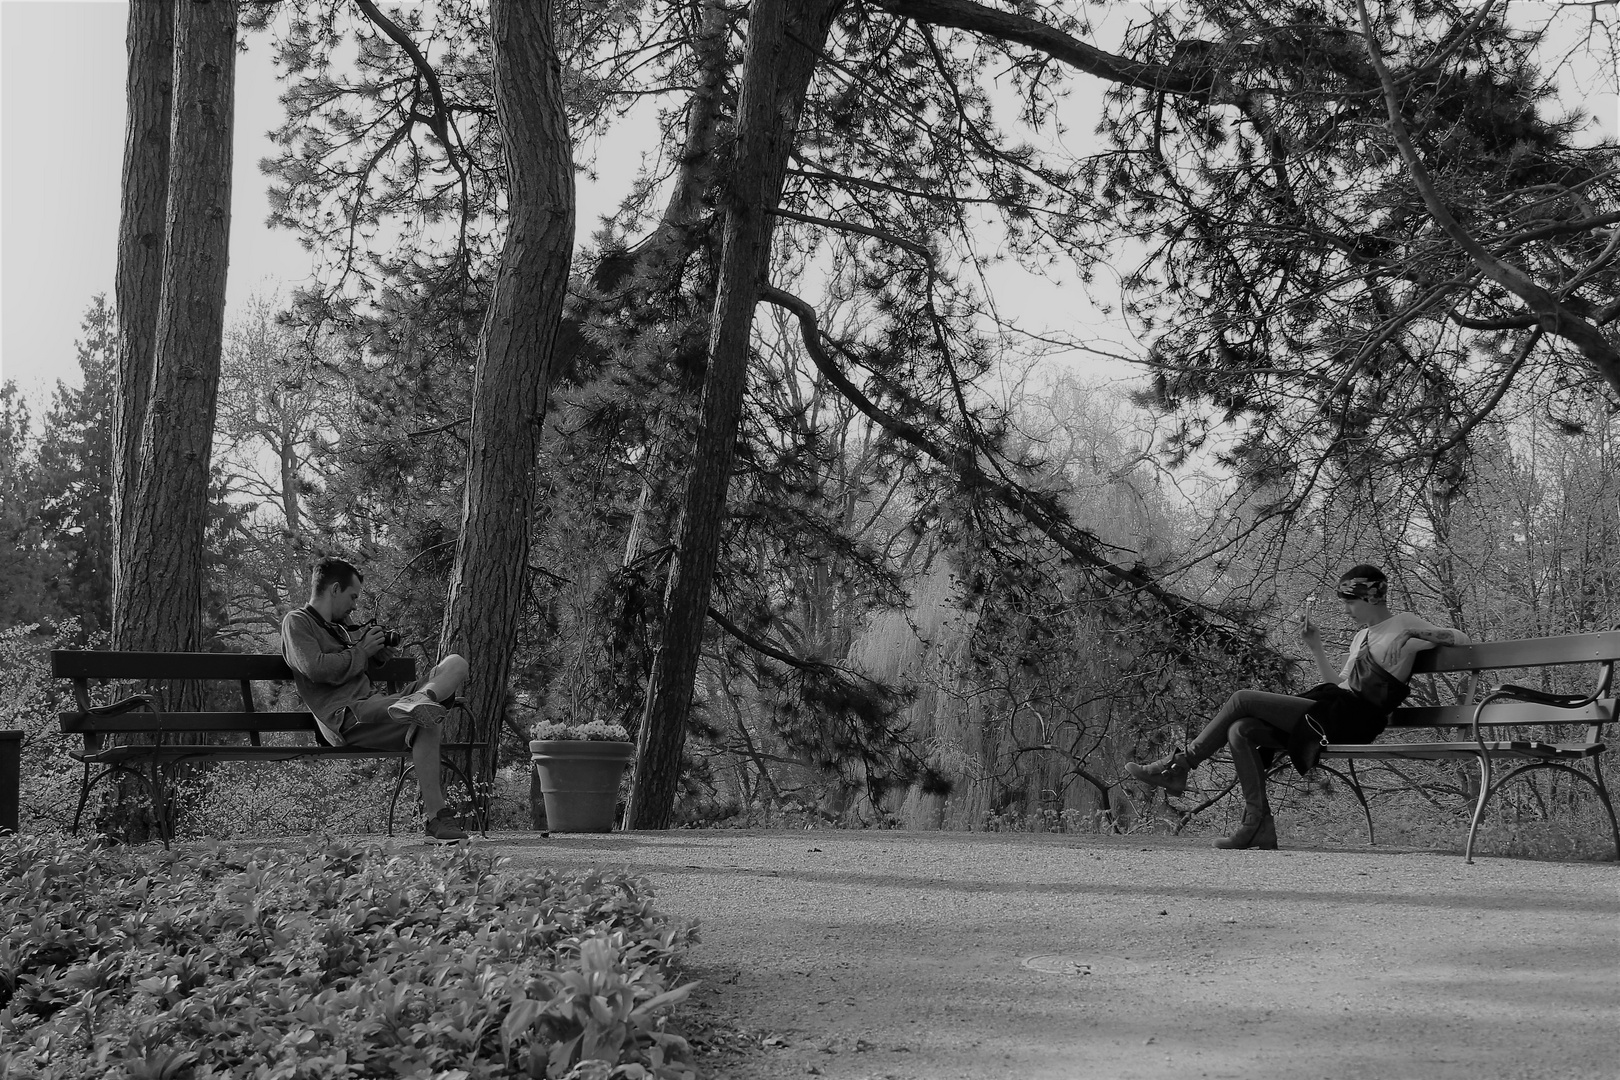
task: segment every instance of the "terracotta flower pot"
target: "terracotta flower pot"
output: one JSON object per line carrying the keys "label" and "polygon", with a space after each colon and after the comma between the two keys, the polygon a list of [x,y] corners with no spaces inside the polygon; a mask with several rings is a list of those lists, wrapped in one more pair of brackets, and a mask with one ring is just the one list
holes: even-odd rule
{"label": "terracotta flower pot", "polygon": [[533,767],[539,779],[549,828],[556,832],[609,832],[614,826],[620,781],[634,753],[634,744],[629,742],[578,740],[539,740],[530,742]]}

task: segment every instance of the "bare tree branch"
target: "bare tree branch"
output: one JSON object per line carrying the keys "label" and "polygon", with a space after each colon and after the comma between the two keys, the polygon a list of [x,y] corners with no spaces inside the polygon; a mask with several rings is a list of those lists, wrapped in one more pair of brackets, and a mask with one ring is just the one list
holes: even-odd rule
{"label": "bare tree branch", "polygon": [[932,262],[933,254],[927,246],[884,230],[869,226],[819,217],[777,207],[769,212],[774,216],[824,226],[835,230],[852,232],[880,239],[918,255]]}

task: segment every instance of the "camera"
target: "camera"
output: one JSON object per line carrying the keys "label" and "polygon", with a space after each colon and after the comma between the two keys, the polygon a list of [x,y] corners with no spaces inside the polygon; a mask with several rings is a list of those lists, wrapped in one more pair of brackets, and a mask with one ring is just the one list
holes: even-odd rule
{"label": "camera", "polygon": [[402,640],[402,634],[396,629],[380,625],[373,619],[352,628],[357,632],[362,634],[366,628],[375,626],[381,632],[384,646],[390,648],[398,647]]}

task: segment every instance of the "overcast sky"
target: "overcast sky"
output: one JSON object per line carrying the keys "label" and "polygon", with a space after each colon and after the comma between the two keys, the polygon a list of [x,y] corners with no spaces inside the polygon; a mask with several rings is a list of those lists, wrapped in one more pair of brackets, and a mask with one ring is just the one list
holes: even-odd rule
{"label": "overcast sky", "polygon": [[[40,410],[57,378],[77,382],[74,341],[84,312],[95,292],[113,292],[123,135],[126,3],[91,0],[5,0],[0,3],[0,378],[16,380]],[[280,114],[265,38],[255,35],[239,60],[228,303],[235,307],[254,291],[306,278],[311,261],[290,232],[266,230],[265,184],[256,163],[270,151],[264,136]]]}
{"label": "overcast sky", "polygon": [[[129,4],[107,0],[0,0],[0,381],[15,380],[41,414],[57,379],[78,384],[75,342],[83,315],[96,292],[113,293],[124,119],[125,35]],[[227,318],[256,293],[288,292],[310,274],[311,259],[290,231],[267,229],[266,181],[257,163],[274,151],[265,135],[282,119],[267,37],[252,33],[238,61]],[[618,201],[617,187],[626,187],[639,159],[639,150],[627,150],[622,167],[602,168],[603,183],[581,191],[580,236],[588,236],[596,216]]]}
{"label": "overcast sky", "polygon": [[[96,292],[112,293],[123,137],[126,3],[103,0],[0,0],[0,380],[14,379],[42,413],[56,379],[77,382],[74,342],[85,307]],[[256,165],[271,150],[264,136],[281,118],[266,37],[253,34],[238,62],[232,222],[228,306],[238,311],[250,295],[285,290],[309,276],[310,260],[290,232],[266,229],[266,182]],[[1014,288],[997,289],[1003,312],[1048,324],[1069,322],[1085,304],[1071,288],[1058,283],[1027,279]],[[582,183],[578,235],[585,238],[634,172],[642,147],[599,148],[602,159],[618,153],[624,161],[598,160],[599,186]],[[1620,124],[1620,105],[1607,96],[1580,103],[1597,112],[1611,135]]]}

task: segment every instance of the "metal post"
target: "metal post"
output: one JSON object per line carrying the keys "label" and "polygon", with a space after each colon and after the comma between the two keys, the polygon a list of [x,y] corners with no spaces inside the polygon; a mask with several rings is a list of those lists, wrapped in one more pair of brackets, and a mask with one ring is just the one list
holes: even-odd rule
{"label": "metal post", "polygon": [[8,831],[14,834],[19,831],[20,760],[20,747],[24,732],[20,730],[2,730],[0,734],[0,834]]}

